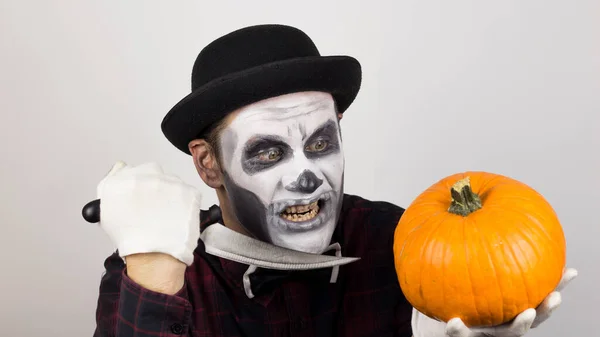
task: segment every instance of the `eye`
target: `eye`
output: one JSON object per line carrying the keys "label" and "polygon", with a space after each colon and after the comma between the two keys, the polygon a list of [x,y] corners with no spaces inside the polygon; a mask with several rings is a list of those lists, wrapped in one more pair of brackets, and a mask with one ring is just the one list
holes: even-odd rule
{"label": "eye", "polygon": [[320,152],[326,150],[329,145],[328,141],[327,141],[323,139],[317,139],[306,147],[306,151],[311,152]]}
{"label": "eye", "polygon": [[257,157],[260,161],[265,162],[272,162],[276,161],[280,159],[283,153],[282,149],[276,148],[271,148],[266,150],[260,151],[257,155]]}

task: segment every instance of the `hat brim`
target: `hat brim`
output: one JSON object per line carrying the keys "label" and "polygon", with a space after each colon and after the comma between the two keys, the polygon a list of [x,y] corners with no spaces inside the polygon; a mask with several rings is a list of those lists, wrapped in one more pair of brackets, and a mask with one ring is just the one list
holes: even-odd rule
{"label": "hat brim", "polygon": [[243,106],[265,99],[289,93],[307,91],[321,91],[331,93],[335,101],[339,113],[343,113],[354,100],[358,93],[361,83],[361,66],[357,60],[348,56],[319,56],[299,58],[266,64],[235,73],[212,81],[195,90],[180,101],[167,113],[161,124],[161,128],[165,136],[173,145],[186,154],[190,154],[188,146],[189,142],[201,136],[215,123],[219,121],[231,112]]}

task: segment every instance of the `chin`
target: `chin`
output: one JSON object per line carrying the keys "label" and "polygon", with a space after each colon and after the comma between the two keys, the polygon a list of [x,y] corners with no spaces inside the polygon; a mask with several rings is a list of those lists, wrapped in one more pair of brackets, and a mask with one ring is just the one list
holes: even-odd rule
{"label": "chin", "polygon": [[278,246],[298,251],[309,253],[320,254],[330,245],[331,237],[335,228],[335,221],[331,220],[317,229],[305,232],[294,232],[278,233],[277,236],[272,239],[272,243]]}

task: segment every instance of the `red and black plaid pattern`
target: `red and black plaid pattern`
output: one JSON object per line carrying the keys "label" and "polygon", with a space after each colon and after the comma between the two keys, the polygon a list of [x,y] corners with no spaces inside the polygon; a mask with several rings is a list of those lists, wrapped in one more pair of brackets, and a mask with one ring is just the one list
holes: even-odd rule
{"label": "red and black plaid pattern", "polygon": [[410,323],[412,308],[401,293],[394,268],[392,246],[394,229],[404,209],[389,203],[369,201],[356,196],[345,195],[339,223],[332,241],[341,243],[343,256],[361,257],[359,261],[341,267],[337,283],[319,282],[308,282],[300,278],[282,278],[281,283],[270,291],[258,294],[252,299],[247,298],[243,290],[242,277],[248,266],[206,254],[201,240],[195,252],[195,262],[187,269],[185,286],[179,293],[172,296],[157,293],[142,288],[127,277],[124,264],[117,254],[110,255],[105,262],[106,272],[101,281],[97,312],[97,324],[94,337],[144,337],[149,336],[170,337],[181,336],[242,337],[280,337],[287,336],[300,337],[343,336],[347,337],[372,336],[408,337],[412,335]]}

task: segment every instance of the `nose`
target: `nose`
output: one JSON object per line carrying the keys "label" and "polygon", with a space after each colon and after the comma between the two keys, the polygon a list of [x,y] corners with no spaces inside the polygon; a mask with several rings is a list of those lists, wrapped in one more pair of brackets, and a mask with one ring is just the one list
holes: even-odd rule
{"label": "nose", "polygon": [[296,180],[285,186],[285,189],[292,192],[296,192],[308,194],[312,193],[316,190],[323,184],[323,180],[317,177],[312,171],[308,170],[304,170],[297,178]]}

